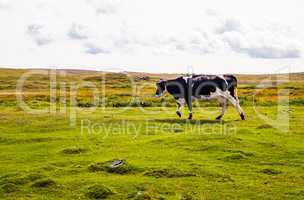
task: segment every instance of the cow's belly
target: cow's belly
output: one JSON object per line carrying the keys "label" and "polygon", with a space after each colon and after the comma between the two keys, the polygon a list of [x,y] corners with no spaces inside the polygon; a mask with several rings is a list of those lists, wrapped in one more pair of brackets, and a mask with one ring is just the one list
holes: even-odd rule
{"label": "cow's belly", "polygon": [[221,97],[219,93],[217,92],[213,92],[215,93],[210,93],[210,95],[201,95],[193,96],[194,99],[201,100],[212,100],[217,99]]}
{"label": "cow's belly", "polygon": [[198,96],[194,96],[193,98],[199,100],[211,100],[216,99],[216,97],[211,95],[202,95]]}

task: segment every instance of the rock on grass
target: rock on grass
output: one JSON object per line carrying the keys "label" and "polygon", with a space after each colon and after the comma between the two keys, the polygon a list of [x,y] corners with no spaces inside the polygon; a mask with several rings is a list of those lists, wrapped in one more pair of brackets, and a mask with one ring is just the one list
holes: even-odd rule
{"label": "rock on grass", "polygon": [[152,199],[148,193],[146,192],[138,191],[140,192],[137,192],[134,198],[136,200],[148,200]]}
{"label": "rock on grass", "polygon": [[96,185],[89,186],[87,189],[87,190],[85,194],[88,198],[93,199],[104,199],[108,197],[110,195],[114,194],[114,192],[110,189],[107,187],[103,185],[102,185],[94,184]]}
{"label": "rock on grass", "polygon": [[[89,165],[88,169],[90,172],[94,172],[103,171],[110,173],[123,174],[135,173],[135,172],[139,171],[139,169],[131,165],[125,161],[119,160],[112,160],[110,161],[102,162]],[[119,161],[120,161],[120,164],[115,164]]]}
{"label": "rock on grass", "polygon": [[50,179],[41,179],[43,180],[38,180],[34,182],[31,186],[31,187],[42,188],[46,188],[51,187],[56,185],[56,182],[54,180]]}

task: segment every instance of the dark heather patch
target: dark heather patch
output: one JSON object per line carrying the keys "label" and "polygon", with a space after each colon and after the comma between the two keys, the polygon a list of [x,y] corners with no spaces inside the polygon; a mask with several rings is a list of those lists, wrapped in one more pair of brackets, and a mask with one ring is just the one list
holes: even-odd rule
{"label": "dark heather patch", "polygon": [[0,187],[2,191],[6,193],[10,193],[14,192],[19,191],[19,188],[13,183],[6,183],[4,184]]}
{"label": "dark heather patch", "polygon": [[149,176],[150,176],[157,178],[172,178],[185,177],[189,177],[196,176],[196,174],[190,172],[186,172],[176,169],[172,168],[174,169],[150,169],[150,170],[145,172],[144,175]]}
{"label": "dark heather patch", "polygon": [[283,172],[281,172],[281,171],[270,168],[267,168],[260,171],[261,172],[268,175],[277,175]]}
{"label": "dark heather patch", "polygon": [[23,176],[22,178],[19,174],[9,174],[2,176],[0,179],[0,185],[8,183],[10,183],[18,185],[22,185],[28,182],[26,180]]}
{"label": "dark heather patch", "polygon": [[238,153],[237,154],[233,154],[220,159],[221,160],[228,161],[232,161],[243,160],[247,158],[242,154]]}
{"label": "dark heather patch", "polygon": [[257,129],[266,129],[273,128],[271,125],[267,124],[263,124],[259,126],[258,125]]}
{"label": "dark heather patch", "polygon": [[39,180],[35,182],[31,185],[31,187],[38,188],[48,188],[56,185],[56,182],[54,180],[50,179],[41,179],[43,180]]}
{"label": "dark heather patch", "polygon": [[240,150],[224,150],[224,152],[238,153],[243,155],[246,156],[254,156],[254,154],[249,152],[245,152]]}
{"label": "dark heather patch", "polygon": [[66,154],[80,154],[86,152],[86,149],[81,148],[77,147],[68,147],[70,148],[66,148],[60,151],[63,153]]}
{"label": "dark heather patch", "polygon": [[19,139],[5,138],[1,137],[3,138],[0,138],[0,144],[8,144],[6,145],[15,144],[20,144],[37,143],[48,142],[62,140],[61,138],[54,138],[50,137],[40,138],[35,138],[23,139]]}

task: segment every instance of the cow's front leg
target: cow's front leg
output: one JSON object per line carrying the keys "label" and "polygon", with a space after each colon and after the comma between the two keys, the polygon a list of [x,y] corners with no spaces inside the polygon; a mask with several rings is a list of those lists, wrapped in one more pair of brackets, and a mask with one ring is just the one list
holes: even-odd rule
{"label": "cow's front leg", "polygon": [[192,118],[192,112],[189,112],[189,116],[188,119],[191,120]]}
{"label": "cow's front leg", "polygon": [[180,109],[182,105],[181,104],[177,99],[176,103],[177,103],[176,113],[180,118],[181,116],[181,114]]}
{"label": "cow's front leg", "polygon": [[192,102],[191,101],[187,101],[188,111],[189,109],[189,115],[188,119],[191,120],[192,118]]}

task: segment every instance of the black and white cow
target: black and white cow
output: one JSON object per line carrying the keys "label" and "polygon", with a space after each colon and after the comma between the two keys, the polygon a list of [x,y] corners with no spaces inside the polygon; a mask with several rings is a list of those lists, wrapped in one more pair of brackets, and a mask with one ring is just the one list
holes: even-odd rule
{"label": "black and white cow", "polygon": [[156,83],[157,88],[156,92],[156,96],[160,97],[166,92],[172,95],[176,100],[177,106],[176,114],[181,117],[180,109],[182,105],[187,104],[189,111],[189,115],[188,119],[192,119],[192,99],[205,100],[211,100],[215,99],[219,101],[219,102],[222,107],[222,111],[220,115],[216,117],[216,120],[220,120],[225,113],[229,102],[234,106],[240,115],[241,119],[244,120],[245,118],[244,113],[242,109],[239,104],[239,101],[237,95],[237,80],[235,76],[231,75],[225,75],[221,76],[215,75],[194,75],[189,77],[182,76],[175,79],[167,80],[161,80]]}

